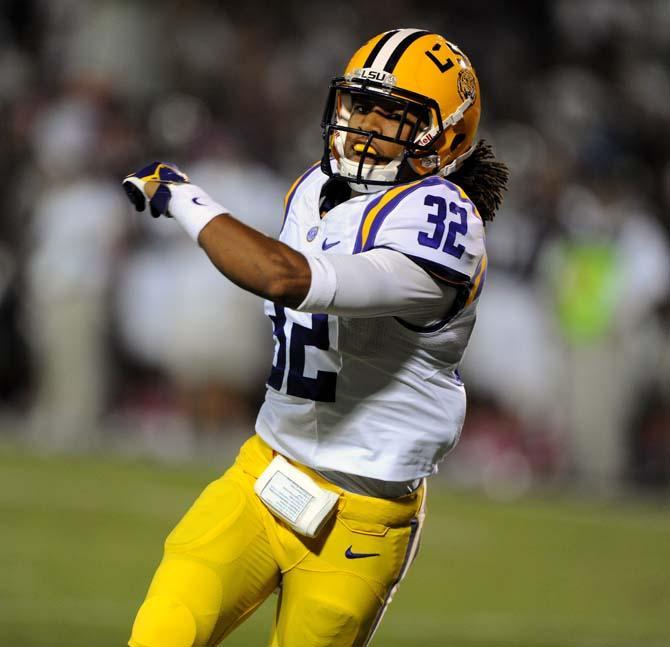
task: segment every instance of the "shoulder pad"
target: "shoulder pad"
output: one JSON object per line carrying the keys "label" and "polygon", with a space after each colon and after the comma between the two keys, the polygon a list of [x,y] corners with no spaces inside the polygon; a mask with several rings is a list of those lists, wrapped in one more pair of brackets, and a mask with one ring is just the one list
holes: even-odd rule
{"label": "shoulder pad", "polygon": [[484,234],[484,224],[475,206],[460,187],[438,176],[431,177],[388,190],[369,204],[362,218],[355,246],[354,253],[366,251],[373,248],[386,247],[402,252],[437,277],[450,283],[469,286],[475,276],[485,255]]}
{"label": "shoulder pad", "polygon": [[[285,222],[293,201],[300,188],[309,182],[309,178],[321,177],[325,177],[320,170],[321,162],[319,161],[310,167],[295,180],[286,194],[284,199],[283,222],[284,224]],[[314,172],[318,170],[318,174]]]}

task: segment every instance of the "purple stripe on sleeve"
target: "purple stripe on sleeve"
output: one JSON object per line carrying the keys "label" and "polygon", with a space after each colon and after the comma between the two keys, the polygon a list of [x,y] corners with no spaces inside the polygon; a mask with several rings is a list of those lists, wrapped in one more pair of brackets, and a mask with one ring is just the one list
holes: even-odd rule
{"label": "purple stripe on sleeve", "polygon": [[361,251],[367,251],[373,248],[376,236],[386,218],[402,200],[418,189],[428,186],[434,186],[445,181],[437,176],[431,176],[426,180],[421,182],[401,192],[394,198],[387,203],[380,211],[375,218],[370,230],[367,241]]}
{"label": "purple stripe on sleeve", "polygon": [[353,252],[354,254],[358,253],[362,251],[362,232],[364,223],[369,213],[380,201],[387,192],[381,192],[380,195],[373,199],[368,205],[365,209],[362,217],[360,223],[357,235]]}
{"label": "purple stripe on sleeve", "polygon": [[488,268],[489,267],[485,268],[482,275],[473,300],[478,298],[479,297],[481,293],[486,279],[487,271]]}

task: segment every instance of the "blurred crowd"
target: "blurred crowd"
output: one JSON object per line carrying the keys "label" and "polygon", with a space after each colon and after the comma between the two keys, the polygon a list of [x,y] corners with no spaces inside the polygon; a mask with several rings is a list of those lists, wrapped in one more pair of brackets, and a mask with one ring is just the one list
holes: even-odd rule
{"label": "blurred crowd", "polygon": [[18,427],[35,444],[52,449],[84,450],[120,438],[168,452],[187,453],[200,442],[225,435],[250,433],[271,359],[271,328],[258,301],[221,277],[175,223],[132,213],[118,184],[126,173],[154,159],[172,160],[242,220],[272,236],[279,232],[283,195],[296,175],[321,156],[320,120],[330,78],[340,73],[352,52],[372,35],[393,27],[424,27],[444,34],[470,54],[484,93],[481,132],[511,169],[512,180],[505,204],[488,233],[490,268],[478,322],[463,368],[471,405],[462,440],[444,471],[456,481],[482,486],[497,496],[513,496],[539,481],[577,482],[609,493],[624,484],[670,487],[670,5],[666,0],[514,1],[459,0],[422,7],[402,0],[382,3],[260,2],[231,3],[171,0],[156,3],[125,0],[5,0],[0,18],[0,167],[4,178],[0,230],[0,396],[5,434]]}

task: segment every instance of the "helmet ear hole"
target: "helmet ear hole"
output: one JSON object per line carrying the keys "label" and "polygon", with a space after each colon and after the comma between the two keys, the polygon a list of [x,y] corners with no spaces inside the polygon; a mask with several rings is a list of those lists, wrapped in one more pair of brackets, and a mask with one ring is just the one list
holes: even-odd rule
{"label": "helmet ear hole", "polygon": [[454,152],[461,143],[462,143],[466,136],[465,135],[465,134],[460,133],[462,134],[457,134],[452,141],[450,147],[450,151]]}

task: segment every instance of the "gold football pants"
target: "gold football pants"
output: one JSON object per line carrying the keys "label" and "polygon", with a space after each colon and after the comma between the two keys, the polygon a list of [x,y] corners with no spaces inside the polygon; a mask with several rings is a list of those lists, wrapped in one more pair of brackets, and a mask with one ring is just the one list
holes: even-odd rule
{"label": "gold football pants", "polygon": [[302,465],[296,465],[322,487],[339,493],[338,509],[317,538],[302,537],[270,513],[253,491],[254,482],[276,454],[256,435],[244,444],[234,464],[223,476],[209,485],[166,539],[163,557],[135,620],[129,645],[133,647],[199,647],[216,645],[256,610],[271,592],[280,587],[276,617],[270,640],[271,647],[334,647],[363,646],[369,642],[395,590],[417,552],[423,516],[424,486],[401,499],[385,500],[345,492]]}

